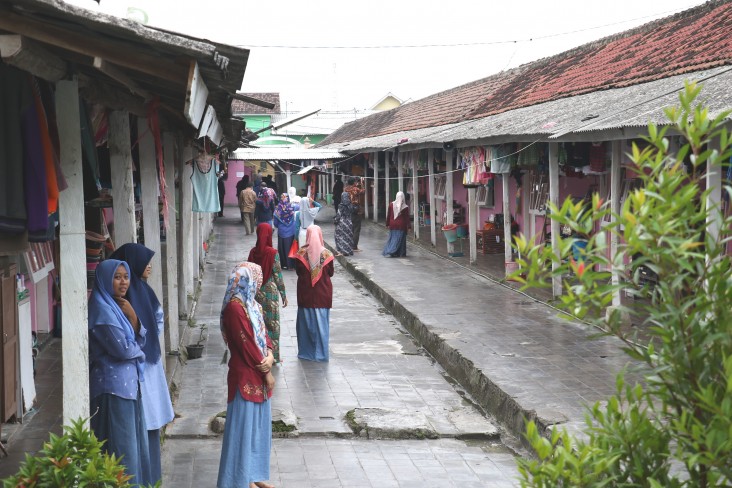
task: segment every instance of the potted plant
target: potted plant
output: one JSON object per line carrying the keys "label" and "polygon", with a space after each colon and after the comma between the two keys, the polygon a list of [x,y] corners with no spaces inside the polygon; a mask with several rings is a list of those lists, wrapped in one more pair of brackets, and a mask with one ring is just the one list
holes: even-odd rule
{"label": "potted plant", "polygon": [[204,345],[200,343],[202,343],[204,339],[204,333],[207,329],[207,325],[202,323],[199,327],[199,337],[196,343],[192,343],[186,346],[187,355],[188,359],[196,359],[201,357],[203,351]]}

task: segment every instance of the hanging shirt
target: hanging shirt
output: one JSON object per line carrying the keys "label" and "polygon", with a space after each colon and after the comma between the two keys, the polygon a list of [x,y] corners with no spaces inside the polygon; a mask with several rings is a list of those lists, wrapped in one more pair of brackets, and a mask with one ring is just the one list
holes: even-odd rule
{"label": "hanging shirt", "polygon": [[211,158],[195,159],[192,161],[193,171],[191,176],[191,180],[193,188],[193,195],[192,210],[195,212],[208,213],[215,213],[220,211],[220,206],[218,194],[218,177],[217,179],[218,166],[215,159]]}

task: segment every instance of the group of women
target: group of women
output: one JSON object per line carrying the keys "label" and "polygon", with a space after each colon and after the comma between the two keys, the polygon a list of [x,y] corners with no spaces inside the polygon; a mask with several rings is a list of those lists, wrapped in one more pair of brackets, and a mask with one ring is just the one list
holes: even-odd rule
{"label": "group of women", "polygon": [[174,414],[162,362],[160,339],[164,324],[162,307],[152,288],[146,282],[152,269],[151,262],[154,252],[142,245],[131,243],[122,246],[107,260],[100,263],[96,270],[95,283],[89,299],[88,325],[89,329],[89,360],[91,417],[90,425],[97,437],[105,442],[105,451],[120,457],[133,484],[143,486],[152,485],[162,479],[160,450],[160,429],[173,419]]}
{"label": "group of women", "polygon": [[[298,358],[313,361],[328,361],[329,321],[333,290],[331,280],[334,273],[334,255],[325,247],[321,228],[313,223],[321,206],[307,198],[296,200],[292,192],[282,195],[269,221],[260,222],[256,229],[257,241],[246,261],[236,265],[229,277],[220,315],[220,329],[231,357],[228,363],[228,404],[217,486],[221,488],[236,487],[269,488],[269,462],[272,436],[270,400],[275,384],[272,366],[282,360],[279,348],[280,323],[279,300],[285,308],[288,304],[282,273],[283,268],[296,270],[298,307],[296,323]],[[133,485],[146,486],[161,481],[160,429],[172,420],[174,415],[163,367],[160,340],[164,324],[161,303],[146,281],[150,274],[153,251],[140,244],[130,243],[122,246],[107,260],[99,264],[89,302],[89,339],[91,426],[97,437],[105,442],[105,450],[121,458]],[[406,231],[408,227],[408,212],[403,193],[399,191],[386,216],[391,233],[383,254],[393,256],[406,256]],[[339,206],[336,239],[339,252],[349,254],[347,227],[351,202],[349,193],[344,193]],[[273,224],[278,230],[278,249],[273,248]],[[261,201],[273,202],[272,196]]]}

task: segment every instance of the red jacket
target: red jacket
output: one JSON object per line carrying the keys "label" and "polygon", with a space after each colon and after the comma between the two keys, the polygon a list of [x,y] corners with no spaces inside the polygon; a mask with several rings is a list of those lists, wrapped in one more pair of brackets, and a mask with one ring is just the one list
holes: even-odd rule
{"label": "red jacket", "polygon": [[297,289],[297,297],[298,307],[307,308],[332,308],[332,299],[333,291],[331,277],[334,273],[334,265],[332,260],[323,268],[321,277],[313,287],[311,283],[311,277],[309,269],[300,261],[296,259],[296,271],[298,276]]}
{"label": "red jacket", "polygon": [[[224,308],[223,319],[224,331],[228,340],[228,344],[231,354],[228,365],[229,369],[227,377],[228,387],[228,402],[232,402],[238,389],[243,399],[253,402],[260,403],[271,397],[272,391],[266,389],[265,374],[255,368],[265,358],[257,345],[248,316],[243,305],[238,300],[233,300]],[[266,336],[267,347],[271,349],[272,345],[270,338]]]}
{"label": "red jacket", "polygon": [[408,231],[411,222],[410,221],[409,208],[407,207],[403,209],[395,219],[393,213],[393,206],[391,203],[388,208],[387,218],[386,223],[387,227],[391,230],[397,230]]}

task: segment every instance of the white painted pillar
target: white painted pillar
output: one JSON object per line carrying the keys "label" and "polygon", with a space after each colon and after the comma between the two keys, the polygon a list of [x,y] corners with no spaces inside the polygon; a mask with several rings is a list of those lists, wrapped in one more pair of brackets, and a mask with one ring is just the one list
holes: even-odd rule
{"label": "white painted pillar", "polygon": [[504,256],[505,262],[512,262],[513,260],[511,241],[510,208],[510,174],[508,173],[501,174],[502,188],[502,202],[504,218]]}
{"label": "white painted pillar", "polygon": [[178,274],[179,278],[179,314],[184,318],[188,318],[188,295],[192,294],[194,289],[193,282],[193,247],[194,237],[193,233],[192,192],[192,185],[191,180],[192,168],[191,164],[186,164],[194,156],[189,144],[182,151],[182,156],[179,162],[179,179],[181,199],[180,206],[180,226],[181,232],[179,238],[180,243],[179,252],[180,257]]}
{"label": "white painted pillar", "polygon": [[418,175],[418,169],[417,158],[419,153],[415,153],[412,162],[412,193],[411,197],[413,204],[413,223],[414,235],[418,240],[420,236],[419,217],[419,198]]}
{"label": "white painted pillar", "polygon": [[60,157],[61,167],[69,187],[60,193],[59,199],[60,229],[60,273],[63,278],[61,282],[62,316],[63,329],[62,348],[63,424],[68,427],[73,419],[89,418],[88,315],[85,231],[82,157],[78,87],[78,82],[74,80],[56,82],[56,107],[60,145]]}
{"label": "white painted pillar", "polygon": [[[622,140],[616,140],[612,142],[611,150],[610,191],[610,204],[613,215],[611,218],[612,223],[616,221],[614,215],[620,213],[620,205],[622,182],[622,169],[621,165],[622,151]],[[618,252],[619,236],[614,232],[610,232],[610,260],[613,264]],[[611,281],[613,286],[617,286],[620,282],[620,274],[617,268],[613,265],[611,269]],[[616,289],[613,293],[612,303],[613,307],[617,307],[621,306],[622,298],[619,291]]]}
{"label": "white painted pillar", "polygon": [[[558,143],[554,142],[549,142],[549,200],[551,204],[558,206],[559,198],[559,179],[558,156]],[[551,219],[552,250],[555,256],[560,257],[560,248],[559,243],[560,233],[559,224],[556,220]],[[554,275],[552,279],[552,288],[553,296],[556,297],[562,295],[562,281],[560,276]],[[559,262],[552,262],[552,271],[556,271],[560,264]],[[549,210],[546,217],[550,217]]]}
{"label": "white painted pillar", "polygon": [[286,180],[286,185],[287,187],[285,192],[282,193],[288,193],[289,189],[292,185],[292,171],[290,170],[285,170]]}
{"label": "white painted pillar", "polygon": [[477,259],[477,217],[478,213],[476,193],[476,188],[472,187],[468,189],[468,229],[470,253],[470,263],[475,263]]}
{"label": "white painted pillar", "polygon": [[133,179],[133,162],[131,152],[129,115],[128,111],[112,111],[109,115],[109,135],[108,142],[110,158],[114,220],[114,231],[113,240],[117,248],[123,244],[137,242],[137,233],[135,215],[134,184]]}
{"label": "white painted pillar", "polygon": [[[446,213],[446,224],[454,224],[453,213],[453,193],[454,195],[453,186],[453,168],[454,166],[453,161],[457,151],[451,150],[446,151],[446,186],[445,191]],[[448,253],[454,253],[454,243],[447,243],[447,249]]]}
{"label": "white painted pillar", "polygon": [[161,246],[160,241],[159,202],[158,193],[159,189],[156,165],[156,153],[154,140],[152,132],[148,128],[148,119],[138,117],[138,145],[140,164],[141,198],[143,215],[144,245],[155,253],[152,259],[152,272],[147,281],[159,299],[163,300]]}
{"label": "white painted pillar", "polygon": [[386,153],[385,164],[385,177],[384,181],[385,185],[384,191],[385,195],[385,200],[384,204],[385,212],[385,219],[388,214],[388,209],[390,202],[390,162],[394,159],[395,155],[394,151],[390,151]]}
{"label": "white painted pillar", "polygon": [[379,153],[375,151],[374,155],[373,174],[373,221],[378,223],[378,175],[379,157]]}
{"label": "white painted pillar", "polygon": [[[708,163],[705,177],[706,181],[706,187],[709,191],[706,202],[707,214],[706,218],[707,226],[707,234],[714,241],[719,242],[720,232],[723,225],[722,204],[722,190],[723,186],[722,175],[722,170],[720,166]],[[720,151],[720,143],[719,138],[715,138],[710,145],[713,150]]]}
{"label": "white painted pillar", "polygon": [[177,218],[176,205],[175,176],[175,149],[176,143],[174,134],[166,131],[163,135],[163,143],[165,170],[166,196],[168,207],[168,228],[166,232],[166,280],[165,295],[167,299],[167,306],[165,312],[165,334],[166,352],[178,352],[179,340],[179,332],[178,328],[179,312],[178,267],[178,253],[177,243],[178,239],[176,222]]}
{"label": "white painted pillar", "polygon": [[[368,184],[369,180],[368,175],[368,162],[364,162],[364,171],[363,173],[365,177],[364,180],[364,214],[363,219],[368,219],[370,216],[370,207],[369,209],[370,199],[368,189]],[[344,180],[347,181],[347,177],[344,176]]]}
{"label": "white painted pillar", "polygon": [[428,149],[428,196],[429,214],[430,224],[431,242],[434,248],[436,246],[436,226],[435,189],[434,166],[434,149]]}
{"label": "white painted pillar", "polygon": [[405,153],[399,150],[397,164],[398,187],[398,191],[404,192],[403,171],[403,165],[405,157]]}
{"label": "white painted pillar", "polygon": [[201,237],[201,222],[200,218],[201,214],[197,212],[193,212],[193,242],[192,246],[193,256],[193,266],[192,275],[194,282],[194,291],[199,279],[200,265],[200,261]]}

